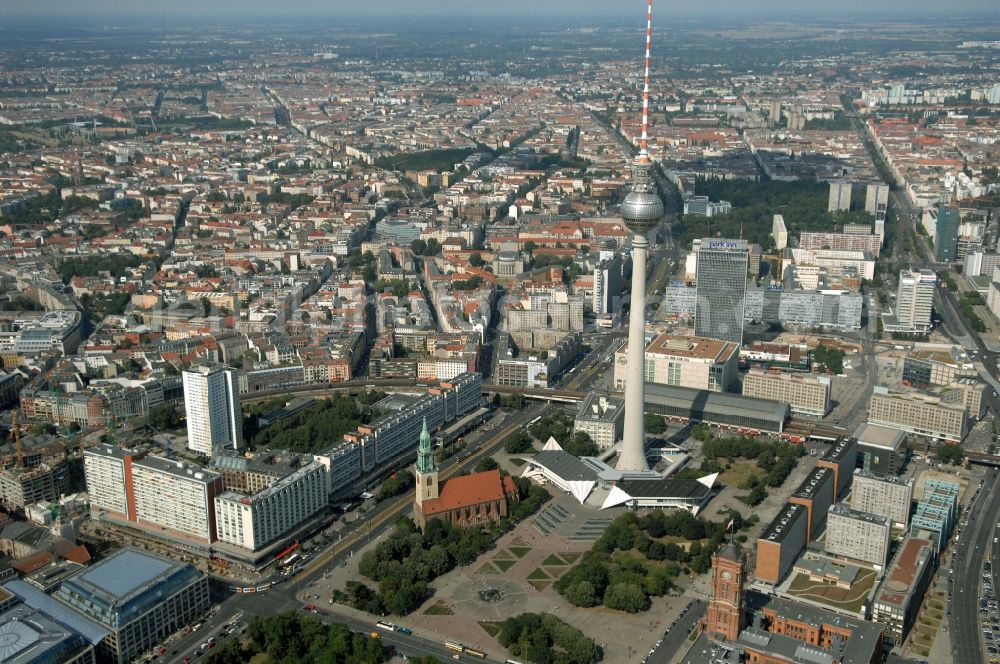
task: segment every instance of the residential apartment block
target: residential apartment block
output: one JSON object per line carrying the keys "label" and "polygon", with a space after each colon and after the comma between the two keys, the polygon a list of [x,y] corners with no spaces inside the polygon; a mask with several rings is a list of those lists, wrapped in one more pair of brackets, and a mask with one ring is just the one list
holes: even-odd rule
{"label": "residential apartment block", "polygon": [[789,403],[792,413],[808,417],[822,418],[830,408],[830,377],[807,374],[791,374],[751,369],[743,379],[743,395]]}
{"label": "residential apartment block", "polygon": [[854,510],[842,504],[831,506],[827,518],[825,549],[828,554],[871,563],[880,569],[885,566],[888,557],[891,534],[891,521],[886,517]]}
{"label": "residential apartment block", "polygon": [[941,398],[917,392],[891,392],[887,387],[877,386],[870,400],[868,422],[898,429],[903,431],[949,442],[960,442],[965,435],[967,410],[964,403],[957,404],[945,403]]}
{"label": "residential apartment block", "polygon": [[[149,455],[144,451],[128,451],[105,445],[85,451],[85,473],[92,504],[113,519],[133,523],[156,534],[183,544],[206,547],[216,539],[214,500],[224,489],[221,475],[187,463]],[[124,477],[123,484],[117,484],[117,477]]]}
{"label": "residential apartment block", "polygon": [[913,480],[891,477],[883,477],[858,469],[854,474],[849,504],[852,509],[887,517],[896,525],[907,526],[913,495]]}
{"label": "residential apartment block", "polygon": [[252,551],[259,550],[304,521],[324,509],[329,504],[329,489],[327,472],[323,465],[313,462],[295,471],[259,492],[249,496],[228,490],[214,498],[215,521],[219,540]]}

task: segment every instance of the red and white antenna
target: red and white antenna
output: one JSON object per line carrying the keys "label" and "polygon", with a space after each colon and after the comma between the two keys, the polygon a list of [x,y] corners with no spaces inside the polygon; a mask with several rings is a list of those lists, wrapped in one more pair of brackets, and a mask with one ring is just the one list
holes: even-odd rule
{"label": "red and white antenna", "polygon": [[652,13],[652,0],[648,0],[645,54],[642,109],[642,114],[640,148],[638,159],[641,163],[649,163],[648,149],[648,118],[649,96],[650,60]]}

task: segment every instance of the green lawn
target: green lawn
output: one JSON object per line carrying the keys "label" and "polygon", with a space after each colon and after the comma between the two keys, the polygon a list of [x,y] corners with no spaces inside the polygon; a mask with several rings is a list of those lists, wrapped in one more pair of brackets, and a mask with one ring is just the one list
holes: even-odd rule
{"label": "green lawn", "polygon": [[507,549],[510,553],[518,558],[523,558],[529,551],[530,553],[531,548],[526,546],[515,546],[511,545]]}
{"label": "green lawn", "polygon": [[495,560],[494,564],[502,573],[507,571],[517,562],[512,560]]}
{"label": "green lawn", "polygon": [[550,554],[542,563],[542,565],[549,566],[559,566],[567,564],[563,559],[555,554]]}
{"label": "green lawn", "polygon": [[454,615],[454,611],[441,600],[428,607],[424,612],[425,615]]}
{"label": "green lawn", "polygon": [[730,463],[730,469],[725,471],[720,475],[719,480],[723,484],[737,488],[741,488],[747,480],[750,475],[756,475],[759,479],[763,479],[767,474],[757,466],[755,461],[743,460],[738,460]]}
{"label": "green lawn", "polygon": [[479,621],[478,623],[481,628],[485,631],[492,637],[496,637],[501,630],[502,624],[500,623],[488,621]]}
{"label": "green lawn", "polygon": [[488,561],[481,565],[478,569],[476,573],[479,574],[496,574],[500,572],[495,565]]}
{"label": "green lawn", "polygon": [[546,571],[541,568],[537,568],[531,572],[526,576],[527,580],[534,580],[551,579],[551,577]]}

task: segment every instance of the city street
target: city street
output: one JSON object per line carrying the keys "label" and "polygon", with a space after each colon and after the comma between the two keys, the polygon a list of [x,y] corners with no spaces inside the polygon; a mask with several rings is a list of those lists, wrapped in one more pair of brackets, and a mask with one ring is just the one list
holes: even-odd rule
{"label": "city street", "polygon": [[968,525],[962,528],[952,559],[952,568],[949,603],[950,611],[949,622],[956,662],[964,664],[977,664],[983,661],[983,644],[979,615],[979,591],[984,559],[993,546],[992,540],[996,524],[1000,516],[1000,493],[997,489],[997,470],[989,470],[982,489],[962,518]]}

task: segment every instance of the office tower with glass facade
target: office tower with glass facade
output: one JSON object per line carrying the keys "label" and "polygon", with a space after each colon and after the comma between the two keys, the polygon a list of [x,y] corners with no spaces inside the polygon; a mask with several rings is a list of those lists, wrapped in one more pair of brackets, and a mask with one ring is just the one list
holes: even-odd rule
{"label": "office tower with glass facade", "polygon": [[711,338],[742,344],[748,261],[747,240],[719,239],[707,238],[702,240],[698,253],[695,323],[695,336]]}
{"label": "office tower with glass facade", "polygon": [[934,250],[935,260],[942,262],[956,261],[959,231],[961,221],[959,208],[938,204],[937,219],[934,238]]}

